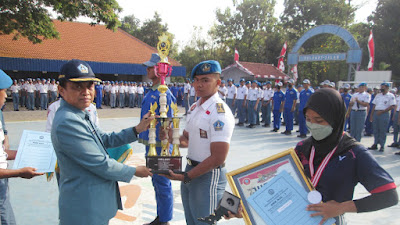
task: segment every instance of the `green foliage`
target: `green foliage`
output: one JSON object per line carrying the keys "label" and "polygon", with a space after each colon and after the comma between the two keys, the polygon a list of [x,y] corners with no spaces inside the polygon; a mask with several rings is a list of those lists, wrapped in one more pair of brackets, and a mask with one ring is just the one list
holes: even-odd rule
{"label": "green foliage", "polygon": [[152,19],[148,19],[144,21],[142,25],[140,20],[135,17],[134,15],[126,16],[122,19],[122,24],[120,28],[142,41],[151,46],[156,47],[159,41],[158,37],[165,33],[169,36],[169,40],[171,44],[172,49],[170,51],[170,56],[175,56],[177,52],[177,47],[174,43],[174,35],[168,31],[168,24],[162,24],[162,20],[159,14],[156,11]]}
{"label": "green foliage", "polygon": [[375,46],[375,61],[374,70],[382,63],[390,65],[387,69],[392,70],[393,79],[400,80],[400,63],[399,65],[400,57],[400,22],[399,24],[400,1],[396,0],[379,0],[378,4],[374,13],[369,17],[369,21],[373,23],[373,30]]}
{"label": "green foliage", "polygon": [[62,21],[67,20],[71,21],[76,19],[80,16],[84,16],[93,20],[92,25],[104,22],[107,28],[114,30],[120,25],[120,23],[117,15],[121,10],[116,0],[87,0],[83,1],[79,0],[39,0],[35,1],[17,0],[3,0],[0,9],[0,34],[14,34],[14,39],[17,39],[22,36],[27,38],[33,43],[41,43],[43,39],[59,38],[59,34],[55,28],[48,11],[46,7],[50,8],[57,13],[57,19]]}

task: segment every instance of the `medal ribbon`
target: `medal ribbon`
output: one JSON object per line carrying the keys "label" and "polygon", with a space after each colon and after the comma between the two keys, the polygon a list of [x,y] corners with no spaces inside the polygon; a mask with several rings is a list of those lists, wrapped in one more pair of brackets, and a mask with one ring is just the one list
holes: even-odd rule
{"label": "medal ribbon", "polygon": [[312,148],[309,160],[309,165],[311,177],[311,182],[314,187],[316,187],[318,183],[323,172],[331,158],[335,152],[338,146],[338,144],[324,159],[321,163],[316,172],[314,176],[314,167],[313,162],[315,154],[315,150],[314,145]]}

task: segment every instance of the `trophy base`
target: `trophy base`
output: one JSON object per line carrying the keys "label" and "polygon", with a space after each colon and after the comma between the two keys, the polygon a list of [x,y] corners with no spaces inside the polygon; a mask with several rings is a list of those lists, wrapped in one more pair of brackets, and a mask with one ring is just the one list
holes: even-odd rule
{"label": "trophy base", "polygon": [[171,170],[175,173],[179,174],[183,174],[182,167],[182,156],[146,156],[146,167],[152,169],[151,173],[156,174],[164,174],[168,175],[169,174],[169,170]]}

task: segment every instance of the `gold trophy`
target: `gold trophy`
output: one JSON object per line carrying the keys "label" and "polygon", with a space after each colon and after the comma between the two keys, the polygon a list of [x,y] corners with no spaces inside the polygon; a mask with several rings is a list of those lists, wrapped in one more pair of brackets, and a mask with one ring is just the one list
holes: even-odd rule
{"label": "gold trophy", "polygon": [[[156,115],[157,108],[159,108],[159,119],[161,132],[164,132],[164,137],[161,141],[161,154],[158,156],[156,149],[156,118],[151,122],[149,130],[149,151],[146,157],[146,166],[152,169],[152,172],[156,174],[169,174],[169,169],[177,173],[182,173],[182,157],[179,150],[179,125],[180,119],[178,116],[178,108],[176,103],[171,103],[171,107],[168,107],[166,93],[168,88],[165,84],[166,77],[170,76],[172,71],[172,66],[166,61],[169,52],[170,44],[167,36],[164,34],[159,37],[159,41],[157,47],[159,55],[161,59],[159,63],[155,66],[155,73],[157,77],[160,77],[161,84],[159,85],[158,90],[160,92],[159,101],[159,107],[157,103],[157,102],[151,105],[150,112],[152,116]],[[171,155],[168,148],[170,146],[167,128],[170,126],[171,120],[173,124],[173,150]],[[166,113],[172,108],[173,112],[173,117],[169,118]]]}

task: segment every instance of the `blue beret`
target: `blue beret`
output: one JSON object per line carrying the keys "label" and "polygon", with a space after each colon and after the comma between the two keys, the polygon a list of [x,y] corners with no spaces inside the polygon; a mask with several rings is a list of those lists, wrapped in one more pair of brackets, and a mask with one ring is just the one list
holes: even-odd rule
{"label": "blue beret", "polygon": [[258,81],[257,80],[253,80],[252,83],[257,83]]}
{"label": "blue beret", "polygon": [[361,82],[358,86],[360,87],[361,86],[366,86],[368,85],[364,82],[362,84]]}
{"label": "blue beret", "polygon": [[214,60],[207,60],[209,61],[205,61],[201,62],[194,67],[191,73],[191,77],[192,79],[197,75],[205,75],[215,73],[221,74],[221,68],[220,63]]}
{"label": "blue beret", "polygon": [[239,84],[235,84],[236,88],[237,87],[241,86]]}
{"label": "blue beret", "polygon": [[272,82],[271,81],[267,81],[266,84],[272,84]]}
{"label": "blue beret", "polygon": [[9,88],[12,84],[13,83],[11,78],[2,70],[0,68],[0,89],[5,89]]}
{"label": "blue beret", "polygon": [[246,84],[251,84],[251,81],[247,81]]}
{"label": "blue beret", "polygon": [[245,82],[245,80],[246,79],[242,78],[241,77],[240,82]]}
{"label": "blue beret", "polygon": [[225,80],[222,80],[221,83],[225,84],[226,83]]}
{"label": "blue beret", "polygon": [[390,84],[387,82],[382,82],[384,83],[380,84],[388,87],[390,87]]}
{"label": "blue beret", "polygon": [[226,81],[231,82],[233,82],[233,80],[234,79],[230,78]]}

